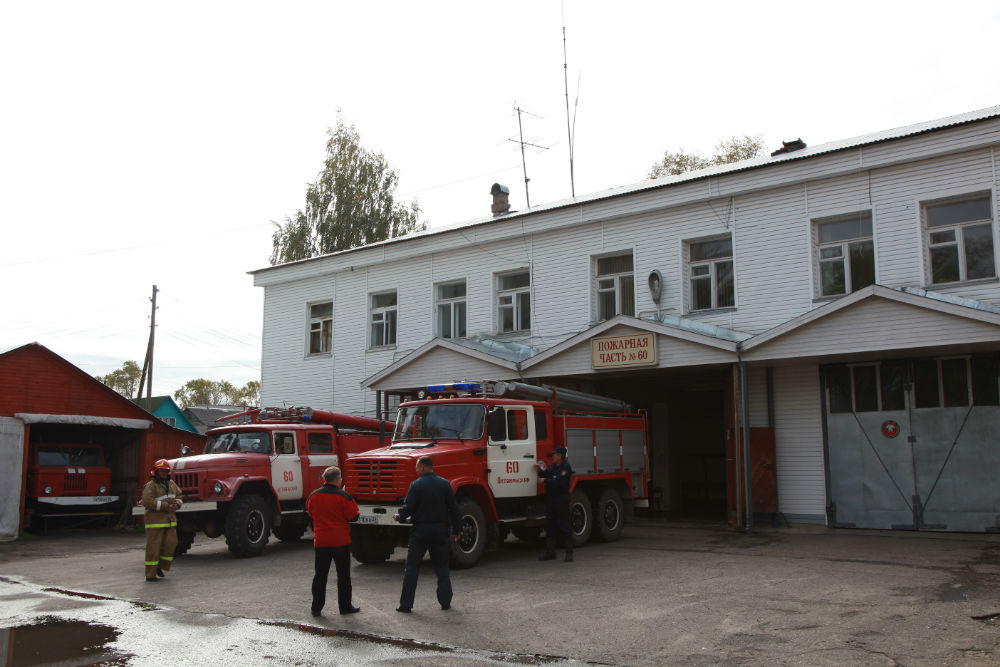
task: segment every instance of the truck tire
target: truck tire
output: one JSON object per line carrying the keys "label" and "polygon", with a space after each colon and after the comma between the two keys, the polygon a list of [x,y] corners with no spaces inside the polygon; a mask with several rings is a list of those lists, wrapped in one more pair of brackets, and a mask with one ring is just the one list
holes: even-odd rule
{"label": "truck tire", "polygon": [[270,525],[269,509],[266,501],[258,495],[249,494],[237,497],[232,503],[226,514],[225,525],[225,534],[227,545],[232,554],[241,558],[257,556],[261,554],[269,541]]}
{"label": "truck tire", "polygon": [[463,498],[457,503],[461,519],[462,531],[458,541],[451,542],[451,568],[456,569],[463,569],[472,567],[480,560],[486,548],[487,536],[487,529],[484,513],[477,502],[469,498]]}
{"label": "truck tire", "polygon": [[573,492],[570,505],[570,516],[571,536],[574,546],[578,547],[583,545],[589,540],[593,526],[593,512],[590,499],[580,488]]}
{"label": "truck tire", "polygon": [[308,526],[308,523],[294,521],[289,519],[282,522],[282,524],[272,528],[272,532],[279,541],[292,543],[297,542],[302,538]]}
{"label": "truck tire", "polygon": [[536,543],[540,542],[542,527],[538,526],[518,526],[511,528],[511,531],[516,538],[521,541],[531,543]]}
{"label": "truck tire", "polygon": [[606,488],[600,495],[595,508],[595,520],[596,536],[599,541],[604,542],[616,541],[620,536],[623,528],[625,515],[623,503],[620,495],[614,488]]}
{"label": "truck tire", "polygon": [[351,526],[351,552],[355,559],[364,564],[382,564],[393,554],[395,543],[395,537],[392,531],[381,527],[367,527]]}
{"label": "truck tire", "polygon": [[174,553],[175,557],[180,556],[188,552],[193,543],[196,533],[191,531],[177,529],[177,535],[178,541]]}

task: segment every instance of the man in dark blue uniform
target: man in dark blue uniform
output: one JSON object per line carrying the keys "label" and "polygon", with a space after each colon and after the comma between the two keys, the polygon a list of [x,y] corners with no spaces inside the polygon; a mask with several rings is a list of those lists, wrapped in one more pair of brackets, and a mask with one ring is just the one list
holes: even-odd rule
{"label": "man in dark blue uniform", "polygon": [[538,560],[551,560],[556,558],[555,549],[558,535],[563,538],[566,550],[564,562],[573,562],[573,545],[570,522],[570,490],[572,470],[566,458],[567,448],[559,446],[551,454],[554,463],[547,468],[541,460],[537,465],[540,477],[544,479],[546,495],[546,550]]}
{"label": "man in dark blue uniform", "polygon": [[396,611],[410,614],[414,601],[419,571],[424,554],[429,551],[432,564],[437,576],[437,598],[443,610],[449,610],[453,594],[449,572],[450,545],[449,534],[457,541],[461,532],[461,520],[456,499],[450,483],[433,472],[433,461],[429,456],[418,458],[416,465],[417,479],[411,483],[403,505],[395,516],[396,521],[413,524],[410,532],[400,604]]}

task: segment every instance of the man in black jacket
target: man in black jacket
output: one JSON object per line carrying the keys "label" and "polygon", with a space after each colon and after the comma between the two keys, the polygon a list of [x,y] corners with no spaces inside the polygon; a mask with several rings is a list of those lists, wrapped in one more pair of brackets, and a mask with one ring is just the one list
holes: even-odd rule
{"label": "man in black jacket", "polygon": [[413,524],[410,532],[400,604],[396,611],[407,613],[412,611],[420,566],[425,553],[429,551],[432,564],[437,576],[437,598],[443,610],[449,609],[453,594],[449,572],[450,545],[449,530],[454,540],[458,541],[461,531],[461,521],[456,499],[450,483],[433,472],[433,461],[429,456],[418,458],[416,465],[417,479],[411,483],[403,505],[394,517],[396,521]]}
{"label": "man in black jacket", "polygon": [[571,497],[570,492],[572,469],[566,459],[567,448],[559,446],[552,452],[553,466],[546,468],[543,462],[538,463],[539,477],[544,478],[546,505],[546,550],[538,560],[555,560],[556,537],[561,535],[566,546],[565,562],[571,562],[573,558],[573,541],[570,522],[570,509]]}

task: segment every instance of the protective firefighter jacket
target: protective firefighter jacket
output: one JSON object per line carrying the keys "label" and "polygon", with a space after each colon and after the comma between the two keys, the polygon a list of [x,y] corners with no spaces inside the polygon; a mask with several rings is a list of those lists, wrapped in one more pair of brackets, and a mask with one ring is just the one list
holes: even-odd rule
{"label": "protective firefighter jacket", "polygon": [[142,504],[145,509],[145,528],[168,528],[177,526],[176,515],[166,509],[170,503],[183,504],[181,488],[172,480],[166,480],[166,486],[154,478],[145,485],[142,492]]}
{"label": "protective firefighter jacket", "polygon": [[306,509],[313,522],[314,547],[336,547],[350,544],[350,522],[356,521],[359,516],[359,509],[355,500],[347,493],[333,484],[325,484],[311,493],[307,500]]}

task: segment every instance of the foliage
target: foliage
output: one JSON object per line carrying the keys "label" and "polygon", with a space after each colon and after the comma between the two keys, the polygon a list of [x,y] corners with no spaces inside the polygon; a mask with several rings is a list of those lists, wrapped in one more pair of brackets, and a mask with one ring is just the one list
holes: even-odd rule
{"label": "foliage", "polygon": [[188,381],[183,387],[175,392],[174,398],[182,408],[195,405],[235,405],[258,406],[260,399],[260,383],[256,381],[251,381],[241,388],[236,387],[228,381],[215,381],[202,378]]}
{"label": "foliage", "polygon": [[127,398],[131,398],[136,395],[139,388],[138,384],[142,371],[141,367],[134,361],[125,361],[122,367],[104,376],[95,376],[96,379]]}
{"label": "foliage", "polygon": [[336,128],[329,131],[324,168],[307,188],[305,208],[286,218],[284,223],[274,223],[276,227],[272,237],[271,265],[289,262],[360,246],[424,229],[426,225],[418,221],[420,210],[416,202],[406,205],[396,201],[394,193],[398,185],[398,174],[390,168],[382,154],[366,149],[361,145],[359,134],[353,125],[347,125],[339,117]]}
{"label": "foliage", "polygon": [[763,136],[752,136],[746,135],[742,137],[735,136],[719,142],[715,147],[715,151],[710,158],[706,158],[696,153],[687,153],[682,149],[675,153],[666,151],[661,161],[653,165],[649,173],[649,178],[653,179],[671,175],[677,175],[690,171],[721,164],[728,164],[757,157],[764,154]]}

